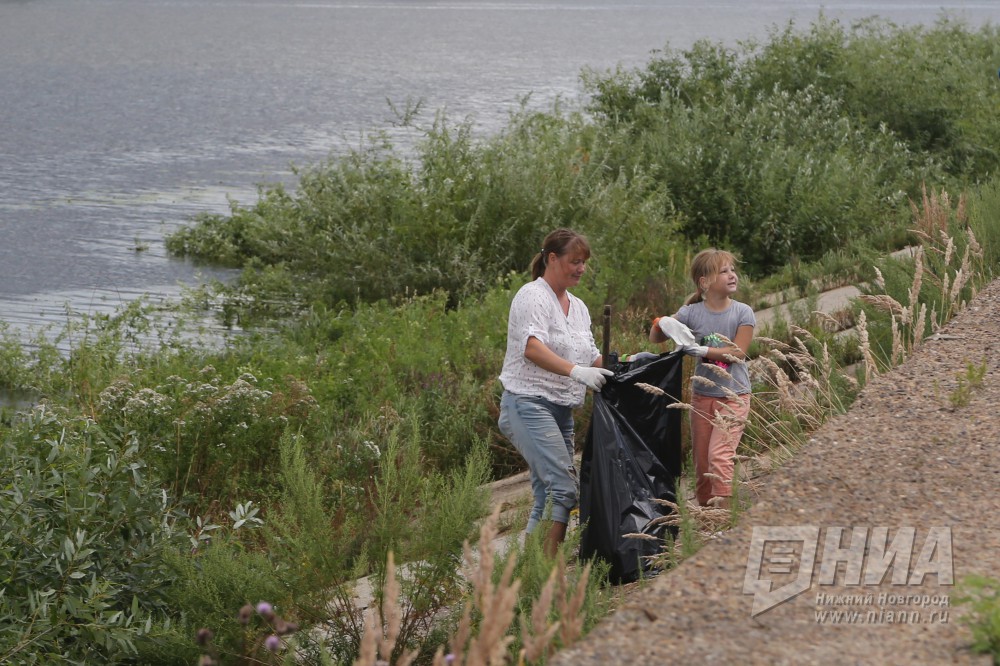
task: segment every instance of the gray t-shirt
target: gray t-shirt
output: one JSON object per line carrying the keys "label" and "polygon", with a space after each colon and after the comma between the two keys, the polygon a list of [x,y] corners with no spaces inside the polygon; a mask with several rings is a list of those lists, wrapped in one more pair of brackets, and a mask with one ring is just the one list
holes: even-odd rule
{"label": "gray t-shirt", "polygon": [[[721,312],[713,312],[706,308],[703,302],[682,306],[675,316],[677,320],[689,327],[695,336],[697,344],[712,347],[729,346],[719,340],[712,338],[713,334],[719,334],[734,341],[738,328],[745,325],[756,327],[755,315],[748,305],[734,300],[727,309]],[[736,394],[745,394],[750,392],[751,386],[745,363],[731,363],[711,361],[700,359],[695,371],[696,376],[705,378],[714,382],[715,387],[702,382],[696,382],[693,389],[696,393],[717,397],[726,396],[723,386]],[[732,379],[725,378],[723,374],[709,368],[710,363],[722,368],[728,372]]]}

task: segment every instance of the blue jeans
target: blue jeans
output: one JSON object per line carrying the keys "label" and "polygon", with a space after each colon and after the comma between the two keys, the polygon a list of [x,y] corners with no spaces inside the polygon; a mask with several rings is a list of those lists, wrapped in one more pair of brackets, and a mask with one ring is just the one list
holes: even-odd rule
{"label": "blue jeans", "polygon": [[573,457],[574,445],[574,424],[572,408],[555,404],[541,397],[515,394],[504,391],[500,405],[499,429],[512,443],[528,464],[534,501],[525,532],[531,533],[543,517],[547,505],[551,502],[551,521],[568,524],[569,513],[577,505],[578,479]]}

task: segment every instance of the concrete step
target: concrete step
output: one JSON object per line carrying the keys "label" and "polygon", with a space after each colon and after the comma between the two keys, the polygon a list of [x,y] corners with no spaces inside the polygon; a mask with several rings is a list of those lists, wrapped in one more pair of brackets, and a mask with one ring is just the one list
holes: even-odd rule
{"label": "concrete step", "polygon": [[861,291],[855,286],[845,286],[818,294],[815,298],[815,305],[810,305],[811,298],[803,298],[769,308],[755,311],[758,332],[762,332],[773,324],[776,319],[780,318],[786,321],[794,321],[793,312],[809,312],[816,310],[831,314],[848,307],[851,300],[861,295]]}

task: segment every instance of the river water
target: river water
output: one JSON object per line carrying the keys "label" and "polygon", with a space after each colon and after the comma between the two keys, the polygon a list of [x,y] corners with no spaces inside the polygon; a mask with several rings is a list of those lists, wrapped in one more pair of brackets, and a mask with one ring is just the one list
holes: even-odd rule
{"label": "river water", "polygon": [[820,13],[849,22],[875,13],[901,24],[932,23],[943,11],[974,26],[1000,19],[999,1],[883,0],[879,2],[786,0],[169,0],[0,0],[0,318],[18,333],[65,321],[69,313],[106,312],[145,293],[154,301],[176,297],[183,286],[233,274],[166,256],[162,237],[200,212],[224,212],[229,198],[252,204],[258,183],[291,182],[290,165],[309,165],[356,144],[365,130],[391,129],[394,105],[422,99],[427,123],[440,108],[454,120],[471,117],[481,132],[497,130],[524,95],[544,107],[557,97],[578,100],[580,70],[641,66],[654,48],[689,46],[700,37],[728,43],[765,35],[773,25],[807,25]]}

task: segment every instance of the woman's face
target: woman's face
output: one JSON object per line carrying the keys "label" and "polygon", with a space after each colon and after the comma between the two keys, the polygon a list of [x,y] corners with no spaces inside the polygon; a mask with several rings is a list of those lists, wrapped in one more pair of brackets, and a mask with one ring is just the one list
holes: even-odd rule
{"label": "woman's face", "polygon": [[567,253],[561,256],[551,253],[549,255],[545,273],[546,279],[555,287],[567,288],[576,286],[585,272],[587,259],[583,253],[578,251]]}

